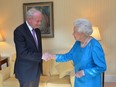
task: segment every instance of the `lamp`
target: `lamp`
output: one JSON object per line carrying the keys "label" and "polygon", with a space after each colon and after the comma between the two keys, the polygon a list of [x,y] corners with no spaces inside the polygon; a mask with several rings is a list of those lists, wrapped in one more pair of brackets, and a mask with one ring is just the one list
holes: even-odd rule
{"label": "lamp", "polygon": [[[0,42],[4,41],[3,40],[3,38],[0,32]],[[1,60],[1,56],[0,54],[0,58]]]}
{"label": "lamp", "polygon": [[0,35],[0,42],[4,41],[3,40],[3,38],[1,34]]}
{"label": "lamp", "polygon": [[93,34],[92,32],[91,36],[98,40],[102,40],[101,39],[100,33],[98,27],[92,27],[93,29]]}

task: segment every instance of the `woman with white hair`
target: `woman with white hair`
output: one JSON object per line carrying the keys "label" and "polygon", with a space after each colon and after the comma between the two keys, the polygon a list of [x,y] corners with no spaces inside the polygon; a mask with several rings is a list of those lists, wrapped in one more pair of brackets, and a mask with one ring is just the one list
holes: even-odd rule
{"label": "woman with white hair", "polygon": [[92,29],[92,25],[88,20],[84,19],[79,19],[74,22],[74,30],[73,34],[76,41],[74,45],[70,51],[64,54],[59,54],[53,55],[46,53],[43,55],[42,59],[47,60],[51,59],[55,59],[58,62],[66,62],[72,60],[74,64],[75,78],[74,87],[101,87],[102,85],[102,75],[101,75],[106,69],[106,64],[104,52],[101,45],[100,44],[96,39],[91,36],[89,35],[91,35],[93,31]]}

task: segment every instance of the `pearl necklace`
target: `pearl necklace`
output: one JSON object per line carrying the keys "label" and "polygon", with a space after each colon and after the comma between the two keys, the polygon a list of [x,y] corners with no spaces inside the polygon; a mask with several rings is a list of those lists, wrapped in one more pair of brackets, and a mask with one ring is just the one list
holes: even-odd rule
{"label": "pearl necklace", "polygon": [[91,39],[90,37],[87,37],[83,43],[81,43],[81,47],[85,47]]}

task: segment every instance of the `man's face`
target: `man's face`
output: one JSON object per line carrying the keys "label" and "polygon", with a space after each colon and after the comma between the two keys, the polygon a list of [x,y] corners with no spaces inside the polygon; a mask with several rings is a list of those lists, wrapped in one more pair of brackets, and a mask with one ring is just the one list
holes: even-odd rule
{"label": "man's face", "polygon": [[42,15],[37,13],[36,13],[29,19],[29,23],[31,27],[35,29],[36,28],[37,28],[41,25],[42,19]]}

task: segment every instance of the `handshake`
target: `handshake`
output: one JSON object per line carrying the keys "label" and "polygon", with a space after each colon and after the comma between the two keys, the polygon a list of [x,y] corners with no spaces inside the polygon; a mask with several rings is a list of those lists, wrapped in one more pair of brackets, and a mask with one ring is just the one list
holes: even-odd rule
{"label": "handshake", "polygon": [[42,55],[42,59],[46,61],[53,59],[56,59],[56,55],[53,55],[46,52],[47,53],[45,53]]}

